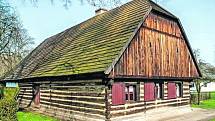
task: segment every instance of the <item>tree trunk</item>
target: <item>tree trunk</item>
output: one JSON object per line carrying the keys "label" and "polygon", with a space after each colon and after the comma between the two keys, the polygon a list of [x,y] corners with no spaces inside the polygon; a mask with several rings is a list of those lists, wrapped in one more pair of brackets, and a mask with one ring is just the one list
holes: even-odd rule
{"label": "tree trunk", "polygon": [[197,96],[198,96],[197,100],[197,104],[200,105],[200,92],[198,92]]}
{"label": "tree trunk", "polygon": [[199,106],[200,102],[200,98],[201,86],[199,82],[198,87],[198,91],[197,89],[198,97],[197,103]]}

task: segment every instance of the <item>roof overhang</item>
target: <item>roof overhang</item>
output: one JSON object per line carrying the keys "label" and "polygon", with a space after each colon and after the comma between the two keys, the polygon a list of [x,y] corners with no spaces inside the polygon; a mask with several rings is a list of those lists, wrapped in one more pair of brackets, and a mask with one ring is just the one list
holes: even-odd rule
{"label": "roof overhang", "polygon": [[40,80],[45,81],[69,81],[73,80],[88,79],[96,79],[105,78],[105,75],[103,71],[99,72],[86,73],[80,74],[69,75],[55,76],[50,76],[36,77],[22,78],[10,80],[1,80],[4,82],[23,82],[31,80],[32,81],[42,81]]}

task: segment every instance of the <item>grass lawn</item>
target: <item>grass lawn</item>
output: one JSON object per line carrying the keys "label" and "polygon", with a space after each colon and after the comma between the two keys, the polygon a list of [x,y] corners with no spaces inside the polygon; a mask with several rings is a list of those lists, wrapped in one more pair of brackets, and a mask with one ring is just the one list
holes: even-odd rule
{"label": "grass lawn", "polygon": [[45,116],[40,114],[29,112],[19,112],[17,113],[18,121],[60,121],[51,117]]}
{"label": "grass lawn", "polygon": [[[215,92],[213,93],[212,93],[211,97],[212,95],[212,99],[206,100],[200,102],[200,105],[198,105],[192,104],[192,107],[197,108],[210,109],[215,109]],[[215,121],[215,120],[211,120],[214,121]]]}

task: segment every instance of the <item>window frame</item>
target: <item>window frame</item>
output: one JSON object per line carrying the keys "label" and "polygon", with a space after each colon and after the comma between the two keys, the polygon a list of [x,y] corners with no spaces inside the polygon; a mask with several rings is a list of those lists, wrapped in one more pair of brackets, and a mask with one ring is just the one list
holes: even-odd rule
{"label": "window frame", "polygon": [[[139,99],[137,98],[138,96],[137,93],[138,95],[137,90],[137,86],[139,85],[135,84],[126,83],[125,88],[125,101],[128,102],[135,102]],[[132,97],[130,97],[132,93],[130,93],[129,87],[133,87],[133,97],[132,95],[133,99],[132,101],[131,98]],[[126,91],[127,88],[127,93]],[[128,95],[129,96],[127,96],[127,95]],[[128,97],[128,100],[127,98]]]}
{"label": "window frame", "polygon": [[[175,82],[176,86],[176,97],[179,98],[183,98],[183,82]],[[178,89],[177,87],[179,87],[179,97],[178,95],[178,91],[177,93]]]}
{"label": "window frame", "polygon": [[[155,98],[155,100],[160,100],[164,99],[164,82],[154,82],[155,84],[154,91],[155,89],[154,93],[156,94],[154,94]],[[159,85],[159,89],[157,91],[157,85]],[[157,92],[159,92],[159,98],[157,93]]]}

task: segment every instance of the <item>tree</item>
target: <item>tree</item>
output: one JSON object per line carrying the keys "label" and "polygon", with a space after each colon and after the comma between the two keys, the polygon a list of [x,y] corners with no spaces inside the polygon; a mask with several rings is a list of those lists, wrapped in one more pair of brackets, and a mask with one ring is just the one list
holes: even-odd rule
{"label": "tree", "polygon": [[[108,7],[113,6],[111,7],[116,6],[114,7],[121,5],[123,1],[124,2],[127,2],[131,0],[78,0],[83,4],[85,2],[86,2],[91,5],[93,6],[100,7]],[[61,0],[62,3],[65,8],[70,8],[68,7],[72,4],[72,0]],[[170,0],[151,0],[157,3],[165,3],[169,1]],[[38,0],[29,0],[32,2],[30,3],[36,4],[40,1]],[[53,5],[54,1],[57,1],[55,0],[50,0]]]}
{"label": "tree", "polygon": [[[122,4],[122,1],[130,1],[128,0],[79,0],[82,4],[86,2],[88,4],[93,5],[91,6],[101,7],[105,7],[109,6],[107,7],[114,6],[118,6]],[[72,4],[72,0],[50,0],[51,4],[55,3],[55,1],[60,1],[64,7],[68,9],[71,5]],[[37,4],[41,1],[39,0],[29,0],[32,4],[37,6]]]}
{"label": "tree", "polygon": [[33,44],[32,38],[28,35],[27,30],[24,29],[13,8],[8,4],[0,0],[0,67],[1,65],[0,72],[0,77],[4,75],[3,74],[12,69],[31,49],[29,45]]}
{"label": "tree", "polygon": [[215,81],[215,68],[214,66],[210,64],[205,62],[204,60],[200,58],[200,53],[199,49],[195,50],[194,49],[194,54],[197,60],[197,62],[199,66],[200,70],[202,74],[202,77],[198,79],[197,78],[194,82],[196,87],[197,95],[197,102],[198,106],[200,104],[200,100],[201,88],[205,85],[213,81]]}

